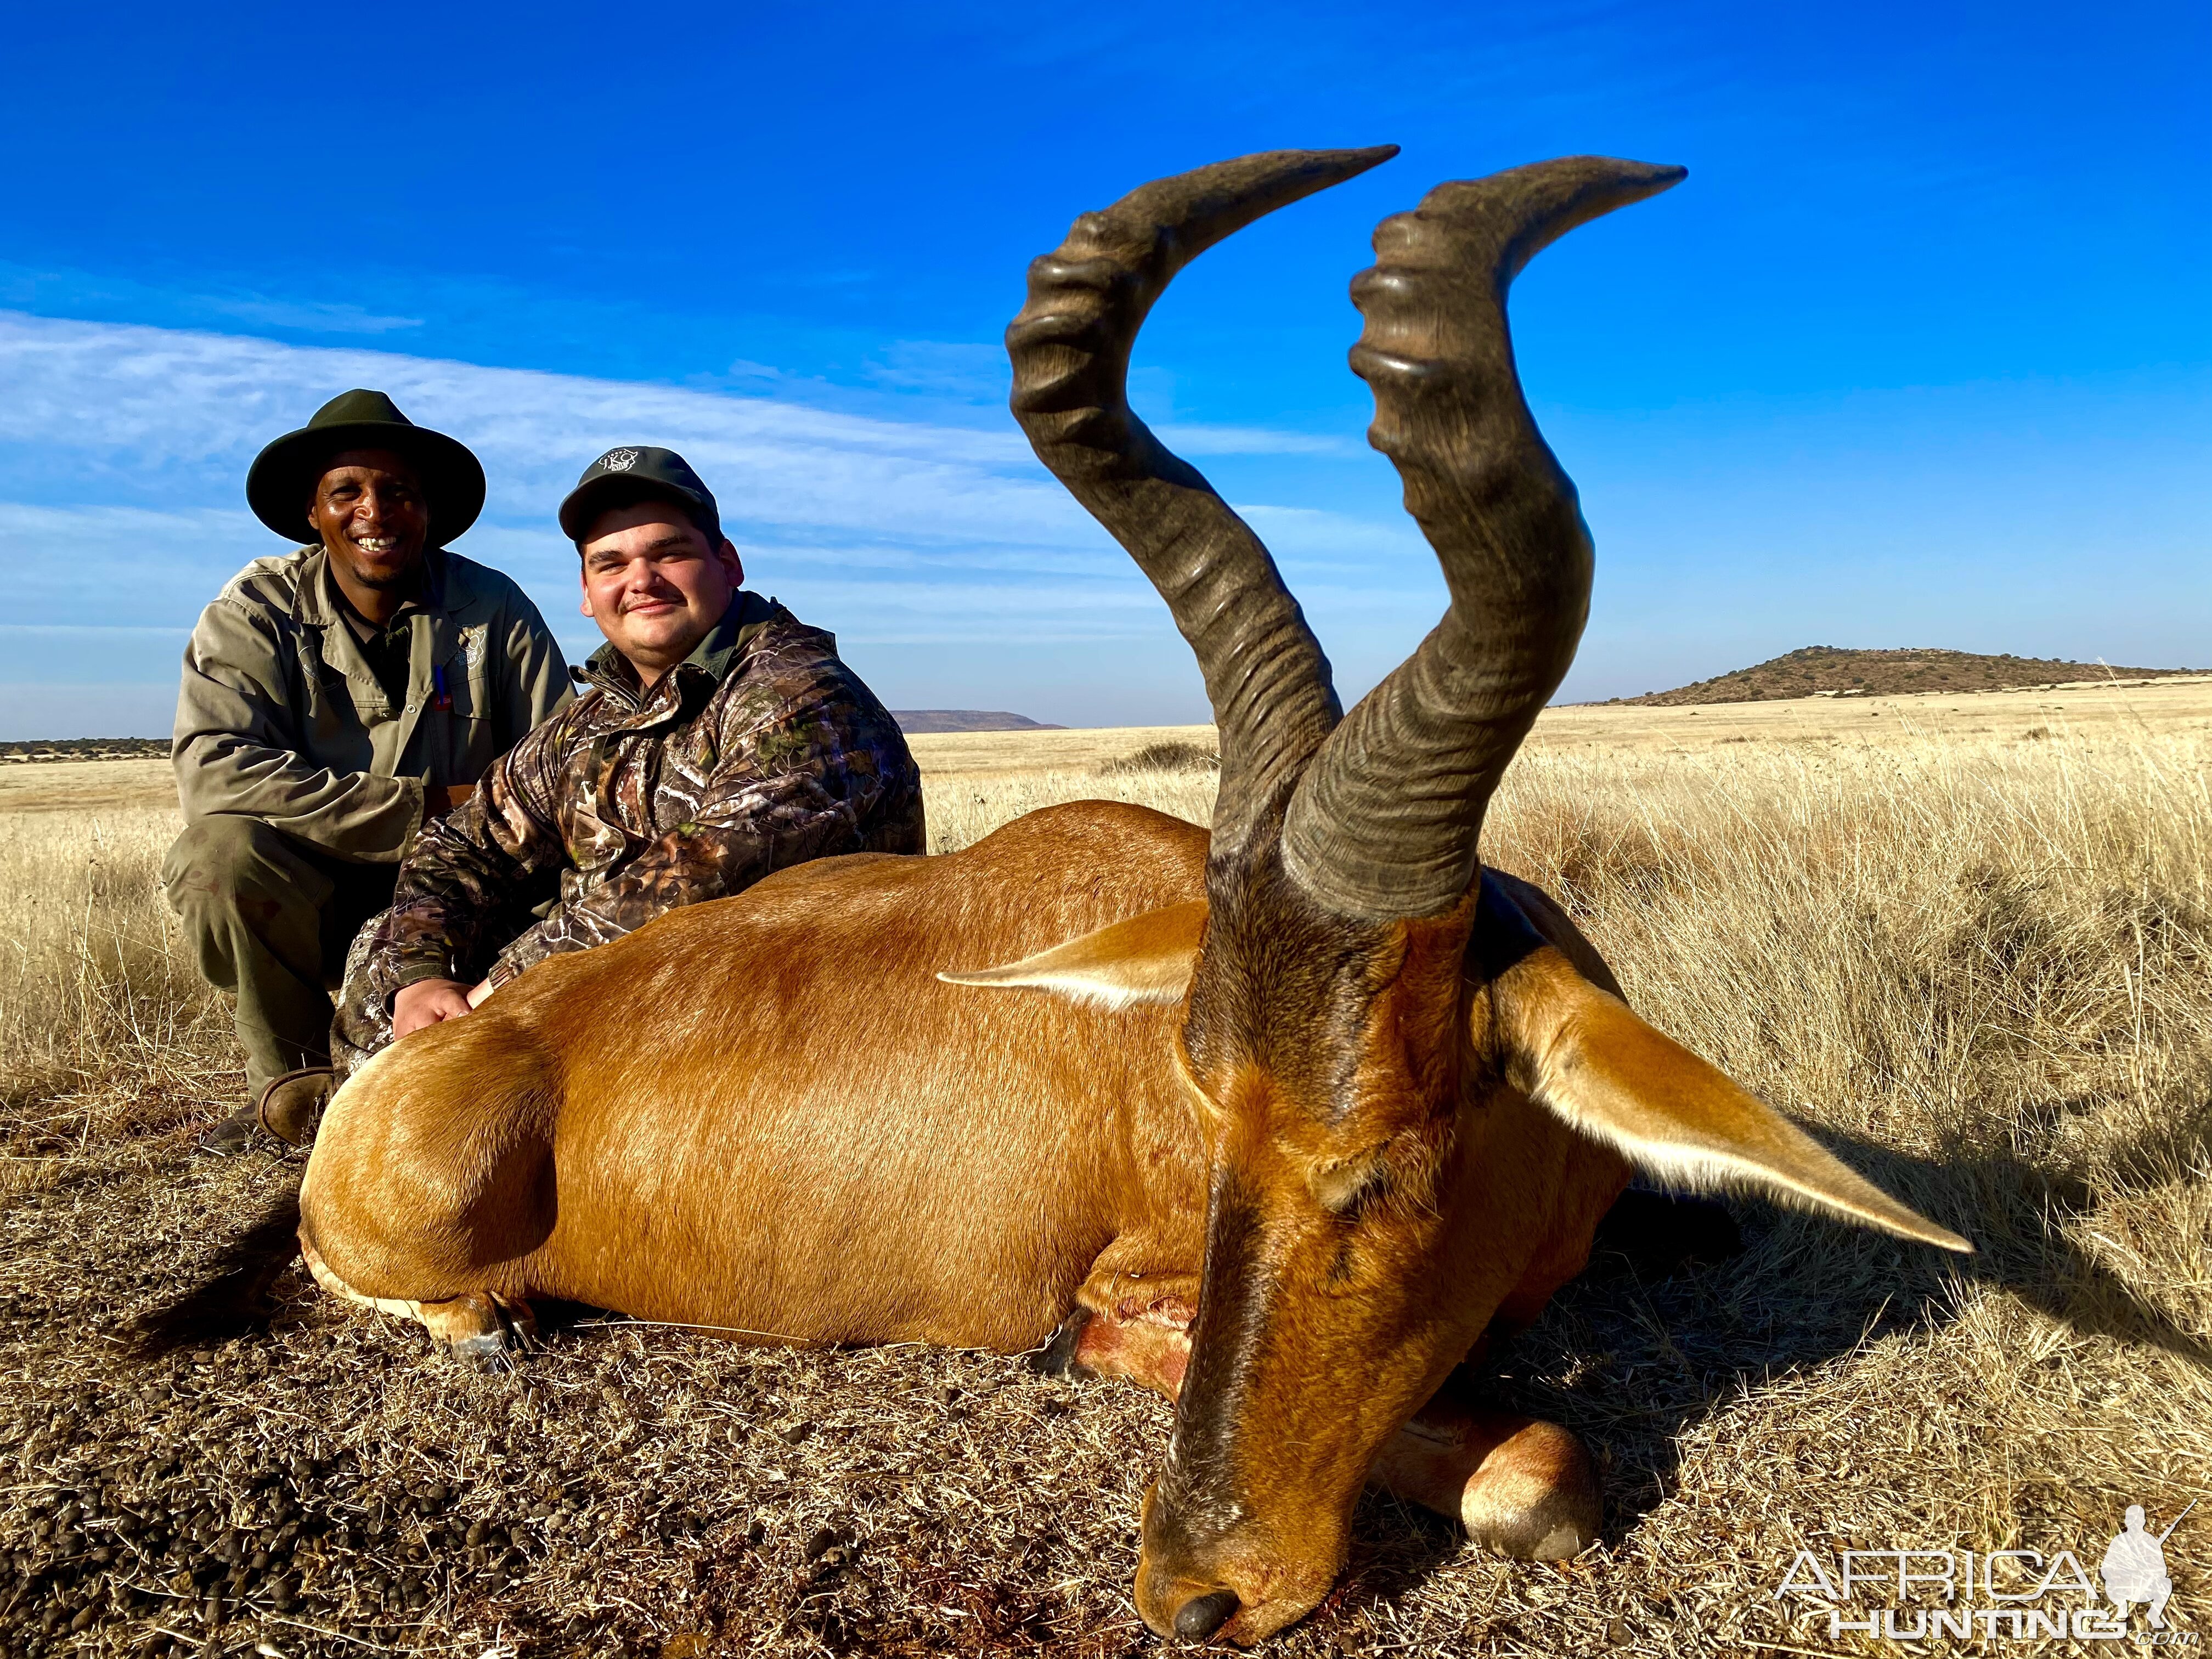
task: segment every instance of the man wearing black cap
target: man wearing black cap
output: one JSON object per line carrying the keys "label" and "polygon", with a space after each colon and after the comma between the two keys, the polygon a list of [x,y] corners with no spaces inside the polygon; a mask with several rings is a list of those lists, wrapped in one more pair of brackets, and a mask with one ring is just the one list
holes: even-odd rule
{"label": "man wearing black cap", "polygon": [[172,754],[186,826],[165,861],[163,882],[207,979],[235,999],[234,1025],[247,1060],[248,1103],[219,1127],[211,1144],[228,1151],[245,1144],[259,1098],[289,1074],[327,1066],[332,987],[354,933],[390,902],[398,861],[419,832],[463,799],[491,762],[568,698],[565,662],[535,606],[508,578],[446,550],[480,513],[486,485],[477,459],[455,439],[413,425],[382,392],[352,390],[262,452],[248,474],[247,499],[258,518],[298,550],[255,560],[204,610],[186,650]]}
{"label": "man wearing black cap", "polygon": [[[341,989],[332,1046],[337,1070],[346,1073],[398,1036],[457,1017],[545,957],[606,943],[678,905],[731,896],[777,868],[835,854],[926,851],[921,781],[896,723],[836,653],[835,638],[741,586],[744,572],[705,483],[672,451],[640,446],[611,449],[593,463],[561,507],[560,523],[579,548],[583,605],[609,641],[580,672],[581,695],[490,766],[476,796],[419,837],[401,867],[391,910],[357,936]],[[281,1133],[304,1133],[313,1110],[304,1104],[270,1120]],[[556,880],[557,901],[527,909]]]}

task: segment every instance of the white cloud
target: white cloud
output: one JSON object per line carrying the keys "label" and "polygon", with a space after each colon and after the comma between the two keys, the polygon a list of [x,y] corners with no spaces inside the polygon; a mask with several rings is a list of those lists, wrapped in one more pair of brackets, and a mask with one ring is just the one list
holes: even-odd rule
{"label": "white cloud", "polygon": [[[977,647],[1091,641],[1109,653],[1152,635],[1176,648],[1163,606],[1126,556],[1037,464],[1018,431],[830,411],[790,399],[477,366],[353,348],[308,347],[204,332],[0,313],[0,550],[18,585],[6,681],[164,679],[173,670],[179,631],[240,565],[282,546],[243,509],[244,473],[259,447],[349,385],[382,387],[414,418],[462,438],[486,464],[491,499],[461,550],[514,574],[567,639],[588,631],[574,615],[573,552],[551,522],[556,504],[587,460],[617,442],[655,441],[681,450],[714,485],[752,580],[855,645]],[[1419,585],[1434,568],[1412,526],[1262,504],[1241,509],[1276,546],[1297,586],[1308,578],[1334,612],[1388,611],[1409,569]],[[1170,440],[1193,454],[1327,454],[1337,442],[1256,428],[1176,426]],[[892,362],[918,376],[984,373],[983,350],[904,343]]]}
{"label": "white cloud", "polygon": [[352,303],[275,298],[254,290],[234,289],[208,292],[166,287],[69,268],[34,267],[0,259],[0,304],[38,307],[46,311],[122,307],[140,315],[156,314],[195,321],[234,319],[269,327],[310,333],[379,335],[422,326],[423,319],[376,313]]}
{"label": "white cloud", "polygon": [[1436,574],[1435,556],[1413,520],[1402,514],[1380,522],[1328,510],[1259,503],[1236,503],[1235,507],[1279,558],[1297,561],[1303,568],[1362,574],[1398,586]]}
{"label": "white cloud", "polygon": [[276,300],[256,295],[203,297],[201,303],[207,310],[244,321],[301,331],[376,335],[422,326],[422,319],[377,314],[348,303],[302,302]]}
{"label": "white cloud", "polygon": [[349,385],[386,389],[413,418],[463,438],[486,464],[495,516],[548,524],[558,497],[592,458],[618,441],[651,441],[680,449],[714,484],[733,521],[969,540],[1066,542],[1094,535],[1078,507],[1036,467],[1018,434],[872,419],[769,399],[480,366],[350,349],[295,347],[257,339],[138,326],[59,321],[0,312],[0,355],[11,394],[0,403],[0,480],[30,465],[51,477],[58,465],[129,491],[133,473],[187,471],[207,496],[232,499],[256,450]]}
{"label": "white cloud", "polygon": [[878,386],[981,400],[1004,400],[1010,383],[1011,369],[1004,348],[995,343],[899,340],[883,346],[866,371],[869,379]]}
{"label": "white cloud", "polygon": [[[252,556],[278,550],[279,544],[243,509],[201,508],[166,511],[125,506],[53,507],[0,501],[0,563],[9,570],[13,600],[9,620],[21,625],[187,629],[222,584]],[[0,681],[21,678],[0,669]]]}

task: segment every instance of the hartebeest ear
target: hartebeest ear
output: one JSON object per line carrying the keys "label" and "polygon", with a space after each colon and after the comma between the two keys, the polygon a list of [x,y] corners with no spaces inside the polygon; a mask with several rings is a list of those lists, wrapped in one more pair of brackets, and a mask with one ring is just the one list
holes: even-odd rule
{"label": "hartebeest ear", "polygon": [[1557,950],[1546,946],[1522,957],[1492,982],[1492,1003],[1504,1042],[1510,1082],[1580,1131],[1615,1146],[1637,1166],[1698,1189],[1742,1185],[1897,1235],[1966,1253],[1972,1245],[1899,1203],[1848,1168],[1802,1131],[1715,1068],[1640,1019],[1622,1001],[1585,980]]}
{"label": "hartebeest ear", "polygon": [[1034,988],[1112,1008],[1179,1003],[1185,996],[1205,928],[1206,901],[1199,900],[1152,911],[1004,966],[967,972],[940,972],[937,977],[948,983],[975,987]]}

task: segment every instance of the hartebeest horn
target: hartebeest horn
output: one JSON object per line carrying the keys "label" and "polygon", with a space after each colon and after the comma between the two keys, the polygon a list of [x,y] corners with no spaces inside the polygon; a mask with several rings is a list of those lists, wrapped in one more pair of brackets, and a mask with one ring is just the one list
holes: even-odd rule
{"label": "hartebeest horn", "polygon": [[1267,212],[1356,175],[1396,154],[1395,145],[1358,149],[1273,152],[1226,161],[1144,185],[1103,210],[1079,217],[1060,249],[1031,263],[1027,301],[1006,333],[1014,373],[1012,410],[1042,461],[1127,550],[1162,594],[1196,656],[1221,735],[1222,768],[1214,825],[1216,851],[1233,850],[1266,805],[1301,768],[1341,717],[1326,659],[1263,544],[1194,468],[1168,451],[1128,408],[1125,388],[1130,353],[1144,319],[1175,274],[1206,249]]}
{"label": "hartebeest horn", "polygon": [[1377,411],[1369,437],[1399,468],[1406,503],[1439,557],[1452,599],[1449,612],[1412,655],[1334,729],[1297,789],[1284,828],[1285,862],[1301,885],[1334,909],[1375,920],[1435,915],[1458,902],[1475,878],[1478,836],[1487,802],[1512,755],[1570,665],[1587,615],[1593,556],[1574,489],[1536,428],[1518,384],[1506,319],[1506,289],[1519,270],[1551,240],[1590,219],[1670,187],[1686,170],[1593,156],[1543,162],[1431,190],[1416,210],[1383,221],[1374,237],[1378,263],[1353,281],[1352,299],[1367,320],[1350,362],[1373,390]]}

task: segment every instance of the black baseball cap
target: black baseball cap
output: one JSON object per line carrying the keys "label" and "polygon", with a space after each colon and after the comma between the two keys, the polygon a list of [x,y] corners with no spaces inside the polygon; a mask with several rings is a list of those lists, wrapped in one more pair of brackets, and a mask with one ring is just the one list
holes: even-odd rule
{"label": "black baseball cap", "polygon": [[646,499],[665,499],[680,507],[715,545],[723,539],[715,498],[690,465],[674,451],[649,445],[612,448],[593,460],[561,504],[558,514],[560,526],[571,541],[580,542],[593,520],[605,511]]}

